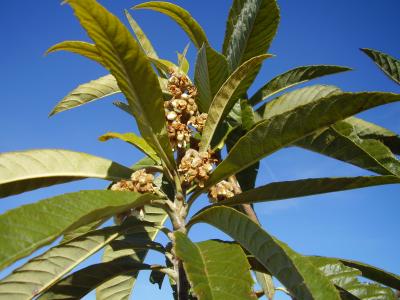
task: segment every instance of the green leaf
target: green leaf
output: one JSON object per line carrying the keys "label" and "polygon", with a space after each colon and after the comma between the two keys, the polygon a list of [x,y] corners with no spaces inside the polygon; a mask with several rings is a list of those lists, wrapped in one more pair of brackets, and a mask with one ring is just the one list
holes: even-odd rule
{"label": "green leaf", "polygon": [[95,264],[80,270],[68,276],[59,282],[38,298],[42,300],[51,299],[51,300],[58,299],[80,299],[101,284],[106,281],[123,274],[129,275],[130,273],[145,269],[151,269],[150,265],[139,263],[128,257],[124,257],[110,262]]}
{"label": "green leaf", "polygon": [[275,292],[275,287],[273,281],[272,276],[266,273],[258,272],[256,270],[255,274],[257,281],[261,287],[267,299],[271,300],[274,298]]}
{"label": "green leaf", "polygon": [[260,64],[266,59],[272,56],[268,54],[264,54],[250,59],[244,63],[237,69],[232,74],[223,84],[215,96],[210,106],[206,123],[202,135],[200,146],[200,151],[206,151],[210,145],[212,138],[219,123],[229,112],[235,103],[237,99],[234,95],[239,96],[245,92],[249,86],[248,77],[250,71]]}
{"label": "green leaf", "polygon": [[140,4],[133,7],[133,9],[148,9],[160,12],[168,16],[174,20],[187,34],[197,48],[200,48],[203,44],[208,42],[206,35],[204,31],[198,23],[191,15],[188,11],[174,4],[168,2],[156,1],[151,1],[144,3]]}
{"label": "green leaf", "polygon": [[[52,111],[49,116],[52,116],[58,113],[89,103],[93,101],[101,99],[121,92],[118,86],[117,82],[113,76],[110,74],[84,84],[80,85],[72,91],[66,96],[56,105]],[[164,96],[170,98],[171,95],[167,88],[167,83],[166,79],[159,77],[158,80]]]}
{"label": "green leaf", "polygon": [[230,298],[235,299],[257,299],[252,292],[253,281],[250,274],[250,266],[244,253],[240,246],[234,244],[211,240],[198,243],[191,242],[189,238],[178,230],[175,234],[175,253],[181,259],[189,281],[193,290],[193,294],[200,300],[221,300]]}
{"label": "green leaf", "polygon": [[262,115],[263,119],[269,119],[277,115],[285,113],[290,111],[296,108],[310,103],[319,101],[319,99],[333,95],[341,93],[340,89],[334,86],[324,85],[314,85],[294,90],[272,100],[261,107],[257,111],[264,110]]}
{"label": "green leaf", "polygon": [[40,149],[38,150],[32,150],[16,152],[9,152],[0,154],[0,197],[4,197],[29,191],[40,188],[62,183],[89,178],[99,178],[114,181],[129,178],[133,171],[128,168],[106,159],[83,153],[64,150],[50,149]]}
{"label": "green leaf", "polygon": [[313,256],[315,257],[307,257],[315,266],[319,268],[332,283],[354,296],[349,298],[345,297],[344,299],[382,299],[388,300],[390,299],[395,300],[396,298],[392,290],[388,288],[372,283],[363,283],[358,280],[358,276],[362,275],[361,272],[356,269],[346,266],[338,260],[332,258],[320,257]]}
{"label": "green leaf", "polygon": [[221,230],[230,236],[244,247],[248,251],[275,277],[288,289],[295,298],[304,300],[311,299],[322,299],[326,300],[333,299],[340,300],[339,295],[331,283],[308,260],[291,249],[285,244],[272,237],[257,224],[245,215],[232,208],[224,207],[214,207],[203,210],[193,217],[188,224],[189,229],[194,224],[202,222],[209,224]]}
{"label": "green leaf", "polygon": [[172,71],[178,71],[179,69],[179,67],[170,61],[168,60],[158,58],[148,57],[148,60],[154,64],[155,66],[163,71],[168,74]]}
{"label": "green leaf", "polygon": [[393,175],[400,176],[400,162],[390,150],[390,149],[377,139],[359,138],[357,129],[352,125],[352,119],[347,119],[336,123],[327,129],[323,129],[297,142],[296,145],[343,161],[383,175]]}
{"label": "green leaf", "polygon": [[100,191],[80,191],[82,192],[71,193],[46,199],[32,204],[25,205],[15,209],[10,210],[0,216],[0,227],[2,233],[0,237],[0,268],[7,266],[19,259],[48,244],[64,233],[72,230],[89,223],[102,219],[138,206],[142,206],[152,200],[157,199],[156,195],[127,192]]}
{"label": "green leaf", "polygon": [[111,74],[110,74],[84,84],[80,85],[72,91],[66,96],[54,107],[49,116],[52,116],[60,112],[68,110],[102,98],[116,94],[121,92],[115,79]]}
{"label": "green leaf", "polygon": [[205,189],[217,183],[221,180],[242,170],[278,150],[289,145],[306,136],[320,129],[333,124],[341,120],[365,110],[381,105],[398,101],[400,100],[400,95],[391,93],[371,92],[363,92],[361,93],[343,93],[322,98],[316,101],[301,105],[293,109],[274,116],[269,119],[260,122],[241,138],[231,150],[223,162],[214,170],[209,179],[205,184]]}
{"label": "green leaf", "polygon": [[46,52],[46,54],[47,54],[60,51],[66,51],[81,55],[97,62],[103,65],[105,65],[104,64],[95,45],[86,42],[80,41],[64,41],[62,42],[57,44],[49,48]]}
{"label": "green leaf", "polygon": [[399,155],[400,153],[400,136],[390,130],[375,124],[355,117],[351,117],[345,120],[345,121],[351,124],[357,135],[358,136],[363,139],[375,139],[380,141],[386,145],[393,153]]}
{"label": "green leaf", "polygon": [[197,103],[201,112],[208,112],[212,100],[219,89],[228,77],[228,66],[226,58],[207,44],[204,44],[198,52],[196,62],[194,80],[195,84],[198,89],[198,96]]}
{"label": "green leaf", "polygon": [[387,54],[372,49],[362,48],[363,49],[359,49],[362,51],[371,58],[380,69],[390,78],[397,83],[400,84],[400,61],[397,59]]}
{"label": "green leaf", "polygon": [[69,241],[56,246],[50,249],[43,254],[31,260],[0,281],[0,298],[9,299],[30,299],[34,296],[40,294],[54,284],[78,265],[123,233],[122,227],[116,226],[101,229],[87,233]]}
{"label": "green leaf", "polygon": [[104,142],[105,141],[116,138],[126,142],[132,145],[154,160],[157,164],[160,164],[160,160],[155,152],[149,144],[142,138],[133,133],[126,133],[122,134],[113,132],[109,132],[99,137],[99,140]]}
{"label": "green leaf", "polygon": [[188,49],[189,49],[190,43],[184,48],[184,49],[182,53],[177,53],[178,58],[179,70],[185,73],[186,74],[188,74],[190,67],[189,63],[186,57]]}
{"label": "green leaf", "polygon": [[340,66],[328,65],[313,65],[309,66],[303,66],[295,68],[277,76],[268,82],[262,87],[250,98],[250,102],[252,105],[256,105],[265,99],[274,95],[284,90],[313,79],[328,75],[334,74],[351,70],[350,68]]}
{"label": "green leaf", "polygon": [[124,10],[125,16],[126,16],[131,27],[141,46],[145,52],[147,56],[158,58],[157,52],[155,50],[151,42],[146,35],[142,29],[129,13],[128,10]]}
{"label": "green leaf", "polygon": [[[227,23],[223,48],[223,52],[226,56],[231,70],[237,69],[237,67],[253,57],[261,55],[267,52],[276,33],[280,19],[278,6],[275,0],[234,0],[233,4],[230,11]],[[260,68],[255,66],[256,74]]]}
{"label": "green leaf", "polygon": [[[110,300],[114,300],[129,299],[138,274],[138,272],[132,272],[131,274],[118,276],[104,283],[96,289],[96,299],[99,300],[105,299]],[[125,249],[118,247],[118,243],[113,244],[105,247],[105,251],[103,257],[103,261],[107,262],[126,256],[138,262],[143,262],[148,252],[149,248],[137,247],[132,247],[129,249]],[[117,242],[130,242],[131,244],[135,241],[141,240],[150,243],[155,239],[159,231],[157,228],[147,228],[143,227],[143,231],[135,232],[131,234],[127,234],[120,238]],[[162,226],[165,222],[168,216],[166,212],[161,209],[147,205],[143,207],[144,214],[143,221],[151,222],[157,225]]]}
{"label": "green leaf", "polygon": [[146,156],[139,160],[135,165],[130,168],[134,171],[135,171],[146,168],[151,168],[155,166],[155,164],[154,160],[149,157]]}
{"label": "green leaf", "polygon": [[362,272],[362,276],[390,287],[395,289],[400,290],[400,276],[384,270],[361,262],[346,259],[338,258],[341,263],[349,267],[357,269]]}
{"label": "green leaf", "polygon": [[105,65],[110,72],[116,79],[121,90],[127,98],[131,111],[135,116],[140,131],[144,139],[148,142],[171,171],[174,169],[175,163],[172,152],[166,129],[163,102],[162,92],[158,82],[157,77],[150,64],[145,54],[137,43],[132,37],[128,30],[118,19],[94,0],[69,0],[67,4],[70,4],[81,24],[95,43],[98,51]]}
{"label": "green leaf", "polygon": [[276,182],[270,183],[260,187],[250,190],[244,192],[226,200],[219,202],[220,205],[235,205],[247,203],[256,203],[260,202],[281,200],[333,192],[342,191],[361,188],[379,185],[394,184],[400,183],[400,178],[393,176],[362,176],[358,177],[349,177],[327,178],[304,179],[292,181]]}
{"label": "green leaf", "polygon": [[[256,163],[248,167],[241,171],[236,174],[236,178],[240,186],[242,191],[246,191],[254,188],[255,186],[258,173],[259,169],[259,162]],[[230,152],[232,148],[236,143],[247,131],[243,130],[243,128],[239,127],[230,133],[226,141],[227,151]]]}

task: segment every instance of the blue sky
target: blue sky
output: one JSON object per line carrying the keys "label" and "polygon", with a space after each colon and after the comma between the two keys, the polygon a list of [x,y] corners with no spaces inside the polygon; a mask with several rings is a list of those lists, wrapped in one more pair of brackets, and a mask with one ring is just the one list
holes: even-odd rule
{"label": "blue sky", "polygon": [[[119,95],[48,118],[48,113],[61,98],[78,85],[106,74],[105,70],[93,62],[72,54],[57,53],[44,58],[44,51],[55,43],[65,40],[88,40],[68,6],[60,6],[58,1],[43,0],[39,1],[1,1],[0,35],[3,41],[0,50],[0,85],[1,89],[0,104],[0,152],[37,148],[60,148],[91,153],[128,165],[140,158],[140,153],[122,142],[112,141],[105,143],[98,142],[96,138],[108,131],[127,132],[136,130],[135,124],[129,117],[112,106],[112,101],[124,99]],[[294,1],[278,1],[281,8],[281,23],[276,37],[269,52],[275,54],[275,58],[267,60],[254,85],[258,87],[274,76],[294,67],[311,64],[333,64],[351,67],[354,71],[328,77],[312,82],[336,85],[346,91],[359,91],[366,90],[400,92],[400,88],[381,73],[368,58],[359,51],[360,47],[375,48],[400,58],[400,44],[398,40],[398,13],[400,6],[399,0],[366,1],[356,0]],[[258,205],[256,207],[260,220],[266,229],[301,253],[353,258],[373,264],[396,273],[400,273],[399,243],[398,234],[400,205],[399,198],[400,186],[392,185]],[[363,175],[365,171],[304,150],[287,149],[272,155],[263,161],[258,183],[311,177]],[[151,11],[132,11],[133,15],[151,39],[160,56],[172,60],[176,59],[176,51],[181,51],[189,41],[185,34],[167,17]],[[173,1],[189,10],[204,28],[212,45],[220,51],[225,29],[225,22],[231,1]],[[84,189],[103,189],[107,183],[94,179],[57,186],[3,199],[0,203],[0,212],[54,195]],[[400,132],[399,114],[400,104],[392,104],[360,114],[366,119]],[[135,289],[138,299],[169,299],[167,287],[159,291],[147,281],[148,274],[142,274]],[[123,19],[123,9],[139,3],[133,0],[104,0],[100,2]],[[207,226],[198,226],[190,233],[195,241],[224,236]],[[192,44],[187,55],[193,65],[196,53]],[[149,261],[161,262],[159,255],[150,255]],[[197,206],[207,204],[203,198]],[[0,275],[8,274],[8,269]],[[286,299],[281,295],[276,299]]]}

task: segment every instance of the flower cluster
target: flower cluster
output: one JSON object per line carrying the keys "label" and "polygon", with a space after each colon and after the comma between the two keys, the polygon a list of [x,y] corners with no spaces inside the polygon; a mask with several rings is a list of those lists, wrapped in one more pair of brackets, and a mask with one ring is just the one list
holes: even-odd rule
{"label": "flower cluster", "polygon": [[208,179],[214,164],[217,161],[212,157],[210,152],[199,152],[194,149],[190,149],[186,151],[186,152],[180,163],[178,171],[182,177],[182,181],[189,185],[193,183],[193,182],[197,183],[200,187],[204,187],[204,182]]}
{"label": "flower cluster", "polygon": [[122,180],[112,185],[110,189],[114,191],[129,191],[141,193],[153,193],[157,187],[153,184],[154,178],[153,174],[149,174],[143,169],[134,172],[131,176],[131,180]]}
{"label": "flower cluster", "polygon": [[235,189],[234,185],[230,182],[223,180],[210,188],[209,191],[209,197],[212,202],[216,202],[220,201],[225,200],[235,195]]}
{"label": "flower cluster", "polygon": [[173,149],[180,148],[186,148],[190,141],[192,130],[189,126],[191,126],[200,132],[203,128],[208,114],[200,114],[195,100],[197,96],[197,90],[186,75],[176,72],[171,72],[171,75],[168,81],[168,88],[172,95],[172,98],[164,103],[165,114],[167,121],[167,125],[168,135]]}

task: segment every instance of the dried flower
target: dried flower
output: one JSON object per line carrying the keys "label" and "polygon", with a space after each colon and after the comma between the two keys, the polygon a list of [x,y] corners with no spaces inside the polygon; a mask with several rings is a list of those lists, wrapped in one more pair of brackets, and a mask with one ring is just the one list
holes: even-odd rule
{"label": "dried flower", "polygon": [[193,126],[197,131],[202,132],[204,128],[208,115],[207,113],[201,113],[201,114],[196,116],[192,116],[187,124]]}
{"label": "dried flower", "polygon": [[208,179],[213,167],[214,160],[209,152],[199,152],[193,149],[186,150],[186,152],[180,163],[178,170],[182,177],[182,179],[185,183],[190,184],[194,182],[198,184],[200,187],[204,187],[204,182]]}
{"label": "dried flower", "polygon": [[234,189],[235,191],[233,184],[227,181],[223,180],[210,188],[208,194],[211,201],[214,202],[222,201],[234,196],[235,194]]}
{"label": "dried flower", "polygon": [[191,135],[191,131],[189,127],[185,124],[183,124],[179,121],[173,121],[167,123],[167,130],[171,145],[174,150],[178,147],[179,148],[185,148],[186,146],[190,141]]}
{"label": "dried flower", "polygon": [[135,172],[131,175],[131,180],[122,180],[112,185],[110,189],[113,191],[128,191],[142,193],[153,193],[157,187],[153,184],[154,176],[151,174],[146,173],[145,169],[142,169]]}

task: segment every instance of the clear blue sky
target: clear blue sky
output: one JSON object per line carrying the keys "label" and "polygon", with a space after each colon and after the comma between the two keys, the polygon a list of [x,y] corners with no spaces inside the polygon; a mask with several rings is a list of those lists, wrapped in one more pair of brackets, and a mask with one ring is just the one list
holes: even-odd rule
{"label": "clear blue sky", "polygon": [[[45,49],[62,40],[88,40],[68,6],[60,6],[57,0],[36,1],[1,1],[0,36],[2,40],[0,51],[0,104],[0,152],[37,148],[62,148],[91,153],[129,165],[140,157],[139,152],[120,142],[99,143],[96,138],[108,131],[127,132],[137,129],[131,119],[112,106],[111,102],[123,96],[116,96],[49,118],[48,113],[59,100],[77,85],[106,74],[98,65],[81,57],[66,53],[58,53],[44,58]],[[354,71],[321,79],[313,83],[334,84],[347,91],[367,90],[400,92],[400,87],[384,76],[358,48],[362,47],[375,48],[400,58],[400,45],[398,37],[400,1],[396,0],[366,1],[357,0],[299,0],[295,1],[278,1],[281,8],[281,24],[270,51],[277,56],[266,62],[254,86],[259,86],[272,77],[294,67],[309,64],[333,64],[353,67]],[[398,235],[400,204],[399,200],[400,186],[394,185],[257,205],[256,209],[265,228],[301,253],[353,258],[373,264],[400,274],[400,259],[398,255],[400,243]],[[362,175],[365,171],[303,150],[287,149],[273,155],[263,161],[258,183],[312,177]],[[183,32],[167,17],[151,11],[134,11],[133,15],[152,40],[160,56],[175,61],[175,51],[181,51],[189,41]],[[225,29],[225,22],[231,1],[173,1],[188,9],[204,28],[212,45],[220,51]],[[2,199],[0,203],[0,212],[53,195],[84,189],[103,189],[107,184],[94,179],[62,185]],[[400,104],[392,104],[361,114],[365,118],[400,133]],[[148,273],[144,273],[136,286],[137,299],[169,299],[168,288],[159,291],[147,282]],[[122,18],[124,9],[140,2],[132,0],[102,0],[103,5]],[[190,235],[195,241],[224,236],[206,226],[197,226]],[[192,44],[188,57],[194,63],[195,49]],[[151,255],[150,260],[161,262],[159,255]],[[0,273],[4,276],[10,270]]]}

